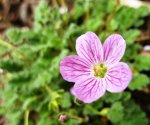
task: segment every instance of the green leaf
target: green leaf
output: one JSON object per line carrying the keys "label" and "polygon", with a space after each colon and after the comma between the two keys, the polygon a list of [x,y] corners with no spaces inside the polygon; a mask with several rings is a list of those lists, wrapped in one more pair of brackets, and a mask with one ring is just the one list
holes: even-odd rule
{"label": "green leaf", "polygon": [[1,116],[5,114],[6,110],[4,107],[0,107],[0,114]]}
{"label": "green leaf", "polygon": [[89,105],[86,105],[83,110],[83,113],[86,115],[90,114],[91,115],[96,115],[100,113],[93,107]]}
{"label": "green leaf", "polygon": [[129,88],[132,90],[140,90],[147,86],[150,82],[149,77],[147,75],[141,74],[135,74],[134,73],[133,78],[130,84],[129,83]]}
{"label": "green leaf", "polygon": [[26,109],[30,109],[30,104],[31,106],[32,102],[36,100],[36,97],[29,97],[31,98],[27,98],[24,102],[22,106],[22,108],[25,112]]}
{"label": "green leaf", "polygon": [[70,102],[71,98],[70,93],[66,92],[63,94],[63,96],[61,100],[61,104],[63,108],[69,108],[71,105],[71,100]]}
{"label": "green leaf", "polygon": [[0,67],[5,70],[11,72],[17,72],[22,70],[23,69],[23,65],[22,62],[17,61],[17,60],[3,59],[4,60],[0,60]]}
{"label": "green leaf", "polygon": [[0,39],[0,57],[4,57],[2,56],[7,55],[12,48],[12,46],[8,43]]}
{"label": "green leaf", "polygon": [[58,56],[54,58],[53,59],[51,62],[51,67],[49,68],[50,74],[53,74],[53,77],[57,77],[59,73],[59,65],[60,61],[63,57],[67,55],[68,51],[69,50],[64,50],[66,49],[62,50],[62,51],[59,56]]}
{"label": "green leaf", "polygon": [[148,125],[148,121],[146,117],[146,114],[142,111],[138,105],[137,105],[132,101],[127,101],[124,105],[124,116],[122,120],[117,124],[120,125]]}
{"label": "green leaf", "polygon": [[115,102],[111,107],[108,112],[108,117],[113,123],[117,123],[123,119],[124,117],[124,108],[122,104],[120,103],[122,102]]}
{"label": "green leaf", "polygon": [[108,23],[107,28],[107,30],[110,31],[115,31],[118,27],[119,26],[118,22],[114,19],[113,19]]}
{"label": "green leaf", "polygon": [[107,12],[110,13],[111,13],[116,9],[117,5],[118,5],[117,0],[112,1],[110,0],[111,1],[107,2],[107,6],[106,9],[107,7]]}
{"label": "green leaf", "polygon": [[141,7],[137,9],[137,13],[140,13],[141,17],[144,17],[149,15],[150,13],[149,9],[147,9],[149,8],[145,6],[141,6]]}
{"label": "green leaf", "polygon": [[[127,47],[125,48],[127,48],[125,52],[125,55],[123,57],[123,61],[127,62],[128,61],[132,60],[132,62],[136,59],[139,54],[138,51],[140,51],[141,47],[139,44],[133,44],[135,43],[131,44],[127,44]],[[132,54],[131,55],[131,53],[132,53]]]}
{"label": "green leaf", "polygon": [[136,69],[140,70],[138,71],[146,70],[146,71],[150,70],[150,56],[138,55],[135,60],[135,65]]}
{"label": "green leaf", "polygon": [[31,76],[30,71],[29,73],[26,69],[26,71],[22,71],[17,73],[17,74],[12,75],[9,79],[9,83],[11,83],[15,85],[22,85],[23,83],[28,84],[31,78]]}
{"label": "green leaf", "polygon": [[81,6],[85,4],[82,3],[85,1],[80,1],[82,0],[78,1],[75,1],[74,5],[74,9],[73,18],[76,20],[84,14],[85,10],[85,6]]}
{"label": "green leaf", "polygon": [[[52,118],[49,118],[49,112],[45,112],[44,111],[39,114],[39,119],[37,123],[37,125],[53,125],[53,124],[56,124],[54,123],[54,120],[52,120]],[[53,119],[54,119],[54,118]]]}
{"label": "green leaf", "polygon": [[123,36],[124,36],[127,43],[127,44],[131,44],[135,42],[140,34],[141,33],[140,30],[136,29],[131,29],[129,30],[125,32],[124,32]]}
{"label": "green leaf", "polygon": [[59,113],[59,106],[57,101],[55,100],[53,100],[49,102],[48,106],[51,113],[54,112],[55,113]]}
{"label": "green leaf", "polygon": [[51,76],[49,71],[45,71],[41,73],[37,76],[36,77],[34,81],[32,86],[35,88],[38,88],[44,85],[45,84],[50,82],[52,77],[53,76]]}
{"label": "green leaf", "polygon": [[11,28],[7,30],[6,31],[6,35],[9,41],[15,44],[18,44],[22,42],[22,31],[18,28]]}
{"label": "green leaf", "polygon": [[95,31],[100,27],[103,25],[103,21],[98,17],[97,18],[93,18],[89,20],[87,20],[86,25],[88,31]]}
{"label": "green leaf", "polygon": [[42,29],[42,26],[47,25],[45,24],[49,23],[50,19],[51,15],[50,17],[51,11],[50,7],[49,7],[47,2],[45,1],[40,1],[40,2],[37,7],[35,11],[34,20],[35,20],[34,25],[35,29],[39,31],[40,30]]}
{"label": "green leaf", "polygon": [[108,103],[113,103],[117,101],[123,101],[121,102],[129,100],[131,98],[131,94],[128,92],[123,92],[121,93],[112,93],[114,94],[110,93],[106,93],[104,96],[104,97],[101,98],[104,99],[105,102]]}

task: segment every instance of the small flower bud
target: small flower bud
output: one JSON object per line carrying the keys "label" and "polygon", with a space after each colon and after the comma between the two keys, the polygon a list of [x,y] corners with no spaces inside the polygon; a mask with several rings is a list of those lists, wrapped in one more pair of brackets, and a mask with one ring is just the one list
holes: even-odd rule
{"label": "small flower bud", "polygon": [[59,121],[61,122],[65,122],[67,120],[67,116],[65,114],[61,114],[59,117]]}
{"label": "small flower bud", "polygon": [[0,68],[0,74],[3,74],[4,73],[3,69]]}
{"label": "small flower bud", "polygon": [[65,14],[68,10],[68,8],[66,7],[60,7],[59,11],[61,15],[62,14]]}
{"label": "small flower bud", "polygon": [[150,45],[146,45],[145,47],[144,45],[144,51],[150,51]]}

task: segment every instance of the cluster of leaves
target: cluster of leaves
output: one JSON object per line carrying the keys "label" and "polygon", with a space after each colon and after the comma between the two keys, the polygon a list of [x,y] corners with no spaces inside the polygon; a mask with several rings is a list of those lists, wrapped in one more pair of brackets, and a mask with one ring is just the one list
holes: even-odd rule
{"label": "cluster of leaves", "polygon": [[[83,124],[90,125],[91,123],[95,125],[106,124],[105,122],[110,122],[115,125],[147,125],[148,123],[146,115],[134,101],[131,97],[132,90],[142,90],[150,81],[148,75],[143,73],[143,71],[149,71],[150,67],[149,58],[140,54],[141,45],[135,42],[140,34],[138,27],[143,24],[143,18],[149,14],[148,8],[142,7],[135,9],[119,5],[118,0],[84,1],[74,1],[73,7],[67,13],[62,13],[59,6],[49,6],[44,0],[40,2],[35,11],[34,18],[34,24],[32,28],[12,28],[7,30],[5,34],[5,39],[0,40],[0,66],[4,71],[1,81],[4,83],[4,88],[0,90],[0,98],[2,99],[3,103],[0,109],[0,115],[4,115],[7,119],[8,125],[23,125],[23,121],[25,125],[59,125],[58,118],[59,114],[66,114],[68,117],[68,121],[64,124],[69,125],[76,125]],[[133,78],[128,91],[118,94],[112,94],[108,93],[98,101],[91,104],[83,104],[79,106],[74,102],[73,97],[70,95],[69,90],[72,84],[68,83],[62,79],[59,73],[59,63],[66,55],[75,54],[75,47],[74,47],[76,38],[87,31],[92,31],[96,33],[103,42],[107,36],[113,33],[119,33],[123,35],[127,42],[127,49],[123,60],[128,63],[133,71]],[[68,6],[63,6],[64,9]]]}

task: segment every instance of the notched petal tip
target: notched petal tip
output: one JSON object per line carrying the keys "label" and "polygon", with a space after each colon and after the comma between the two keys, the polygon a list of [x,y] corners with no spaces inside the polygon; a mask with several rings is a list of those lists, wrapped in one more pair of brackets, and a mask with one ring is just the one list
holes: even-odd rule
{"label": "notched petal tip", "polygon": [[96,62],[102,61],[103,59],[103,50],[102,45],[99,39],[95,33],[91,32],[88,32],[84,34],[77,38],[76,43],[76,50],[78,55],[86,60],[90,63],[92,64]]}
{"label": "notched petal tip", "polygon": [[75,96],[81,101],[84,103],[91,103],[97,100],[102,96],[104,95],[106,88],[102,82],[103,81],[100,81],[94,78],[85,78],[87,79],[78,80],[70,91],[71,91],[71,93]]}
{"label": "notched petal tip", "polygon": [[117,34],[112,34],[114,35],[110,35],[105,41],[103,45],[104,55],[104,61],[108,64],[113,64],[119,62],[122,57],[124,54],[126,46],[126,43],[124,39],[121,35]]}

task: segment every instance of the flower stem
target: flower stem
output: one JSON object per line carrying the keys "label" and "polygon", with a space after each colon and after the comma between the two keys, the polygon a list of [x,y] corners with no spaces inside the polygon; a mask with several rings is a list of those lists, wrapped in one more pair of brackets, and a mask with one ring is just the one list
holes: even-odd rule
{"label": "flower stem", "polygon": [[52,0],[53,6],[56,7],[58,6],[57,0]]}
{"label": "flower stem", "polygon": [[120,8],[121,6],[120,5],[120,1],[118,0],[116,0],[117,4],[115,9],[111,12],[110,16],[109,14],[106,20],[105,26],[105,30],[108,31],[108,25],[109,23],[113,18],[116,13]]}
{"label": "flower stem", "polygon": [[30,111],[28,109],[25,111],[24,118],[24,125],[29,125],[29,115]]}
{"label": "flower stem", "polygon": [[0,45],[4,46],[10,49],[16,48],[13,46],[13,45],[0,39]]}
{"label": "flower stem", "polygon": [[74,103],[79,106],[82,105],[82,102],[75,97],[74,98]]}
{"label": "flower stem", "polygon": [[60,1],[61,7],[66,7],[66,2],[63,0]]}
{"label": "flower stem", "polygon": [[80,122],[83,122],[84,121],[83,118],[81,118],[77,116],[72,116],[69,118],[76,120]]}
{"label": "flower stem", "polygon": [[44,86],[49,95],[51,95],[52,91],[51,90],[47,84],[44,85]]}

